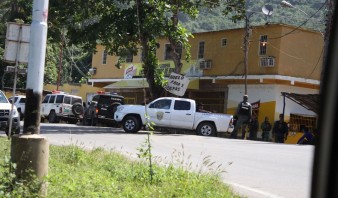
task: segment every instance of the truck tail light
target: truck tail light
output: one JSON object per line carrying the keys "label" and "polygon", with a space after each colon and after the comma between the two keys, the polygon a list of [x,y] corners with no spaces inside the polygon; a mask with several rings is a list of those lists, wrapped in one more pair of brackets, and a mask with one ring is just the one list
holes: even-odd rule
{"label": "truck tail light", "polygon": [[99,110],[98,109],[97,107],[95,110],[96,114],[97,114]]}

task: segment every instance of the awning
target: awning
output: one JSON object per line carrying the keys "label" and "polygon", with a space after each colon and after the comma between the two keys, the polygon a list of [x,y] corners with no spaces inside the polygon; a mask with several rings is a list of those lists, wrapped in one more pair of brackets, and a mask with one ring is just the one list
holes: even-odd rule
{"label": "awning", "polygon": [[102,88],[109,89],[120,89],[137,88],[148,88],[149,86],[148,82],[144,79],[143,78],[141,79],[124,79],[117,82],[104,87]]}
{"label": "awning", "polygon": [[[127,89],[144,88],[148,88],[149,86],[148,82],[143,78],[139,78],[141,79],[123,79],[115,83],[113,83],[107,86],[103,87],[105,89]],[[199,89],[199,79],[197,78],[195,79],[190,79],[189,84],[187,89]]]}
{"label": "awning", "polygon": [[307,109],[312,111],[318,114],[319,108],[319,94],[302,94],[290,93],[282,92],[282,95],[286,97],[300,105]]}

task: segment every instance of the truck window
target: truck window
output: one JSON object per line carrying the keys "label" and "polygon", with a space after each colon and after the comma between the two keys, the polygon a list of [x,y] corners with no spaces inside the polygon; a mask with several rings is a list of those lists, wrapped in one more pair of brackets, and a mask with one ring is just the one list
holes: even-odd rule
{"label": "truck window", "polygon": [[66,104],[71,104],[71,97],[69,96],[64,96],[64,98],[63,103]]}
{"label": "truck window", "polygon": [[111,103],[111,97],[109,96],[104,96],[102,95],[99,100],[99,103],[103,105],[111,105],[112,101]]}
{"label": "truck window", "polygon": [[55,95],[52,95],[52,97],[51,95],[48,103],[54,103],[55,97]]}
{"label": "truck window", "polygon": [[171,100],[167,99],[161,99],[163,100],[159,100],[153,103],[148,107],[150,108],[165,109],[170,109],[171,104]]}
{"label": "truck window", "polygon": [[42,103],[48,103],[48,101],[50,97],[50,95],[47,95],[44,99]]}
{"label": "truck window", "polygon": [[74,98],[73,96],[72,100],[72,104],[78,103],[82,104],[82,102],[81,98]]}
{"label": "truck window", "polygon": [[56,103],[63,103],[63,95],[57,95],[56,99]]}
{"label": "truck window", "polygon": [[0,93],[0,103],[7,103],[7,101],[6,96],[2,93]]}
{"label": "truck window", "polygon": [[100,95],[97,95],[93,97],[92,100],[93,101],[94,101],[98,102],[100,97],[98,96]]}
{"label": "truck window", "polygon": [[174,110],[190,110],[191,108],[191,103],[187,101],[175,101]]}

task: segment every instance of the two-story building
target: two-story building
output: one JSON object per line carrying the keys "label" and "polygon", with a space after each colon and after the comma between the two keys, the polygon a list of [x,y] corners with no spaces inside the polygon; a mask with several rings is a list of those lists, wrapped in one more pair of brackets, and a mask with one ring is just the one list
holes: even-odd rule
{"label": "two-story building", "polygon": [[[261,123],[266,115],[273,121],[277,119],[280,113],[284,112],[286,121],[294,122],[293,116],[309,119],[310,123],[306,124],[300,121],[295,124],[294,130],[300,130],[301,125],[315,125],[316,115],[315,113],[288,99],[283,98],[281,92],[304,94],[317,94],[319,90],[324,41],[322,33],[284,24],[268,24],[261,26],[253,26],[250,32],[247,79],[246,83],[249,100],[253,105]],[[243,42],[244,34],[244,28],[198,33],[194,33],[194,38],[190,38],[191,52],[191,59],[188,63],[182,58],[183,68],[181,73],[190,78],[189,86],[184,97],[192,98],[203,103],[206,109],[215,112],[228,113],[233,114],[244,93],[245,87],[245,75]],[[91,70],[93,74],[90,80],[93,86],[101,87],[108,91],[116,92],[126,97],[128,103],[142,103],[144,97],[143,88],[148,86],[143,77],[140,51],[137,56],[130,56],[126,57],[121,69],[114,67],[119,57],[109,56],[103,46],[97,46],[97,53],[93,55]],[[156,53],[161,67],[168,77],[173,70],[174,65],[168,52],[169,42],[165,39],[159,39],[159,47]]]}

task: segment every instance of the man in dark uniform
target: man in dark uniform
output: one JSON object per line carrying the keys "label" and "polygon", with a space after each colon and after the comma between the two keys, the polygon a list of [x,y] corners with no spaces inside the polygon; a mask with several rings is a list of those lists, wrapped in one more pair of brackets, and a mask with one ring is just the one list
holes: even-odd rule
{"label": "man in dark uniform", "polygon": [[237,138],[237,134],[239,129],[241,128],[242,136],[241,136],[243,140],[245,138],[246,128],[251,119],[252,115],[252,107],[250,103],[248,101],[248,95],[244,95],[243,97],[243,101],[239,103],[235,115],[238,119],[237,119],[235,128],[231,135],[232,138]]}
{"label": "man in dark uniform", "polygon": [[287,140],[288,132],[288,127],[286,122],[284,122],[284,114],[280,114],[279,119],[278,121],[275,121],[272,132],[272,135],[275,140],[276,143],[284,143],[285,140]]}

